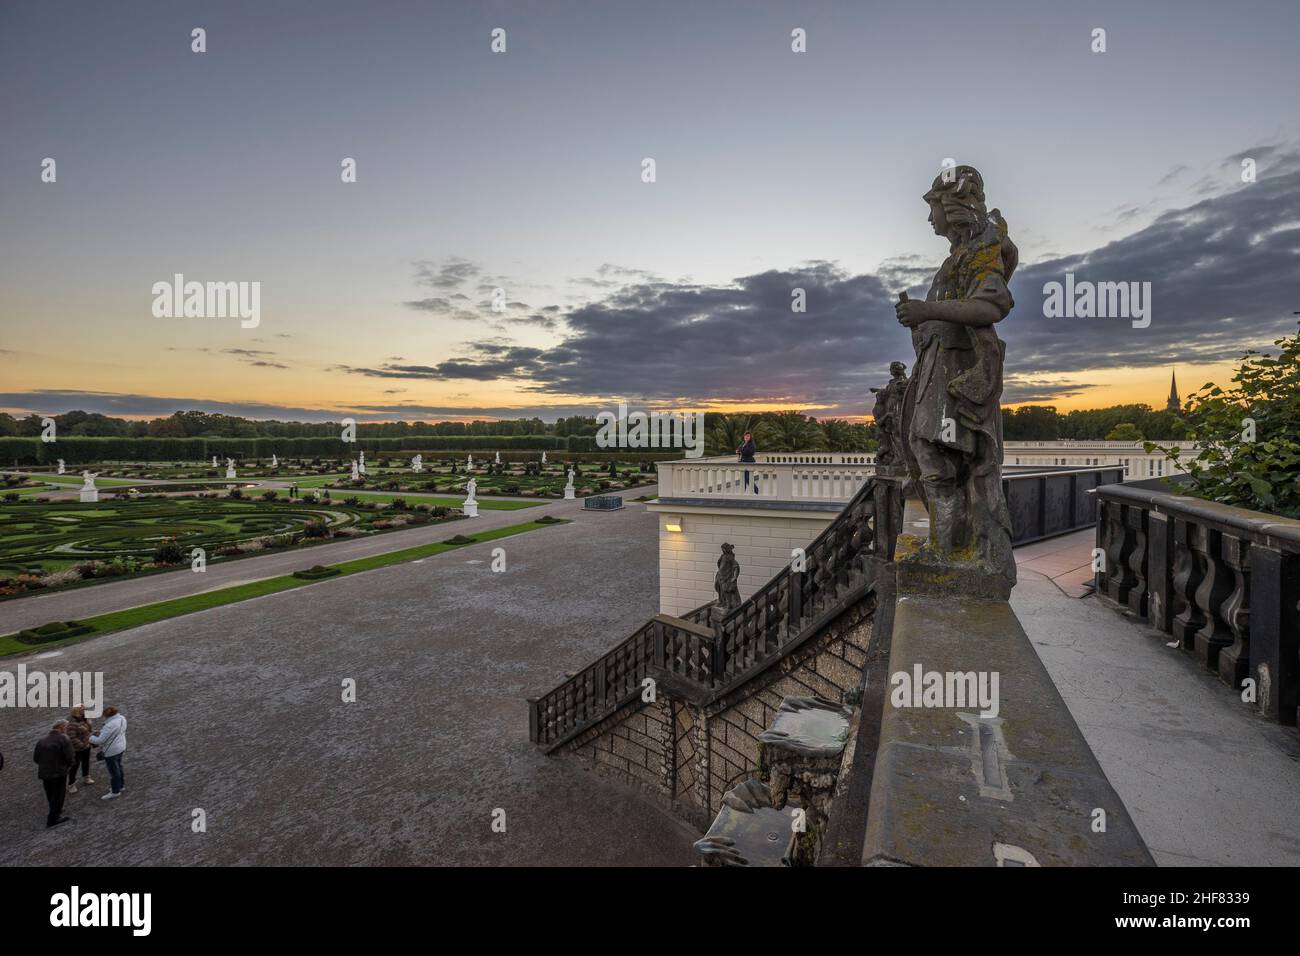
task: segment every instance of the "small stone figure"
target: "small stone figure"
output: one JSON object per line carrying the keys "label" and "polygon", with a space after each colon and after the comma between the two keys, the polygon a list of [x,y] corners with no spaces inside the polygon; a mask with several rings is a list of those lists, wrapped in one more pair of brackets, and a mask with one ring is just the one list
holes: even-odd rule
{"label": "small stone figure", "polygon": [[355,459],[351,461],[351,480],[356,481],[360,480],[360,472],[358,463]]}
{"label": "small stone figure", "polygon": [[367,466],[366,466],[364,450],[359,452],[358,469],[360,475],[367,475]]}
{"label": "small stone figure", "polygon": [[64,459],[57,459],[57,475],[65,475],[65,463]]}
{"label": "small stone figure", "polygon": [[466,471],[473,471],[474,464],[472,454],[468,454],[467,456]]}
{"label": "small stone figure", "polygon": [[411,467],[413,472],[418,473],[422,472],[422,455],[418,454],[411,459]]}
{"label": "small stone figure", "polygon": [[227,461],[225,477],[228,479],[232,479],[236,478],[236,472],[233,458],[228,457]]}
{"label": "small stone figure", "polygon": [[478,506],[475,497],[477,486],[476,478],[471,477],[466,485],[467,496],[465,501],[462,506],[462,511],[466,517],[478,517]]}
{"label": "small stone figure", "polygon": [[212,460],[211,467],[215,469],[215,468],[219,467],[218,463],[218,459],[216,455],[213,455]]}
{"label": "small stone figure", "polygon": [[277,454],[273,453],[271,462],[271,466],[273,469],[278,468],[278,459]]}
{"label": "small stone figure", "polygon": [[545,465],[547,462],[546,451],[542,451],[541,460],[542,465]]}
{"label": "small stone figure", "polygon": [[890,382],[883,387],[870,389],[876,396],[873,414],[878,434],[878,448],[876,457],[877,473],[882,474],[894,468],[906,468],[906,459],[903,447],[902,422],[903,402],[907,387],[906,366],[901,362],[890,363]]}
{"label": "small stone figure", "polygon": [[575,488],[574,484],[575,478],[575,470],[571,464],[567,473],[567,482],[564,488],[564,500],[575,500]]}
{"label": "small stone figure", "polygon": [[501,462],[499,451],[498,451],[494,453],[495,455],[495,464],[500,466]]}
{"label": "small stone figure", "polygon": [[740,567],[734,553],[734,546],[729,543],[723,543],[717,565],[718,570],[715,576],[715,588],[718,606],[725,611],[729,611],[739,606],[741,602],[738,586]]}

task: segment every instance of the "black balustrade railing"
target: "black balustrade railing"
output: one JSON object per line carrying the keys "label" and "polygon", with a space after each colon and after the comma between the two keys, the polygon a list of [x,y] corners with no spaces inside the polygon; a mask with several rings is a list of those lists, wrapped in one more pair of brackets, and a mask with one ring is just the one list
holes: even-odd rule
{"label": "black balustrade railing", "polygon": [[580,733],[639,694],[651,669],[662,670],[705,692],[722,688],[761,666],[806,629],[871,587],[866,560],[875,550],[873,481],[868,480],[832,523],[806,548],[803,560],[796,559],[719,622],[714,622],[711,603],[678,618],[659,614],[607,654],[544,695],[529,699],[531,741],[552,748]]}

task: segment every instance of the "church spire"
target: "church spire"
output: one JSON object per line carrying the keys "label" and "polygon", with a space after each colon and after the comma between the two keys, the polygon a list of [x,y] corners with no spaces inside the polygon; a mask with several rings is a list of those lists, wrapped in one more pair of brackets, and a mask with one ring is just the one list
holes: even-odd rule
{"label": "church spire", "polygon": [[1176,383],[1176,373],[1171,369],[1171,381],[1170,392],[1167,404],[1167,410],[1175,412],[1180,411],[1180,400]]}

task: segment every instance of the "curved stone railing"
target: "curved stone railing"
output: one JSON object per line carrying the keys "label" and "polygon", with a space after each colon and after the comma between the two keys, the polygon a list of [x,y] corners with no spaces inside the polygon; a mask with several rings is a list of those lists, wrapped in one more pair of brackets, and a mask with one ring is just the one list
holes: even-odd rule
{"label": "curved stone railing", "polygon": [[1296,724],[1300,685],[1300,522],[1156,489],[1108,484],[1095,491],[1100,503],[1096,542],[1103,555],[1096,576],[1097,593],[1175,638],[1181,647],[1232,687],[1240,689],[1247,678],[1254,679],[1257,706],[1266,717],[1284,724]]}
{"label": "curved stone railing", "polygon": [[874,482],[867,480],[833,522],[805,549],[805,559],[796,567],[787,567],[713,626],[710,604],[679,618],[658,614],[604,656],[539,697],[529,699],[531,741],[553,750],[636,699],[642,693],[642,683],[651,672],[668,675],[701,696],[714,696],[745,680],[774,660],[786,647],[825,624],[872,587],[867,560],[876,551]]}

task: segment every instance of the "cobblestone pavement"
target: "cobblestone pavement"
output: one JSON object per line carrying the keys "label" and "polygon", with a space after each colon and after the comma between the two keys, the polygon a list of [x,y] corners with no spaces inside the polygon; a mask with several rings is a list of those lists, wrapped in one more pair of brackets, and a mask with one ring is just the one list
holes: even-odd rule
{"label": "cobblestone pavement", "polygon": [[[538,754],[527,740],[526,696],[543,691],[623,638],[658,609],[656,522],[642,504],[630,503],[622,512],[572,515],[573,523],[165,621],[71,646],[54,658],[24,658],[27,667],[103,672],[107,700],[129,716],[126,796],[102,802],[108,775],[95,763],[96,785],[67,798],[72,823],[45,831],[43,794],[31,758],[34,743],[56,717],[50,710],[0,709],[0,745],[8,763],[0,774],[0,864],[456,864],[460,865],[615,864],[683,865],[692,862],[693,831],[645,800],[583,769]],[[357,702],[341,703],[343,679],[356,680]],[[505,548],[506,572],[490,571],[494,547]],[[192,811],[205,810],[208,832],[192,833]],[[505,809],[506,833],[492,832],[492,813]],[[508,522],[534,517],[548,508],[508,515]]]}

